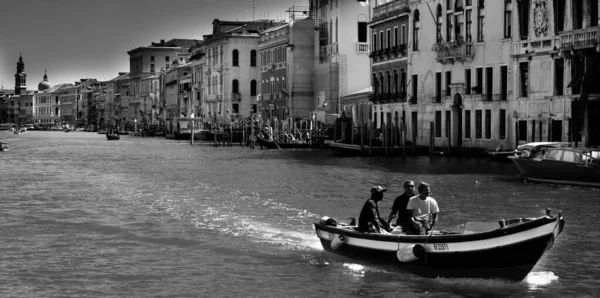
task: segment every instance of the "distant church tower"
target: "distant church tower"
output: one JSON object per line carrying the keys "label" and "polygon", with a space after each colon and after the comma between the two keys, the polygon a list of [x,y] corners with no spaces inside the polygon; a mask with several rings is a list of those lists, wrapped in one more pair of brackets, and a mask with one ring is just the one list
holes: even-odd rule
{"label": "distant church tower", "polygon": [[23,61],[22,55],[20,55],[19,60],[17,63],[17,72],[15,75],[15,93],[16,95],[25,94],[27,88],[26,81],[26,76],[27,76],[24,72],[24,67],[25,65]]}

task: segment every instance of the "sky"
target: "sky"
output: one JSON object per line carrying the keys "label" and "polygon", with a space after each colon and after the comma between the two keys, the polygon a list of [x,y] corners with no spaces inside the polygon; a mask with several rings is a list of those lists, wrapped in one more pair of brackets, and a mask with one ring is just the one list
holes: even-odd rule
{"label": "sky", "polygon": [[83,78],[93,78],[104,81],[114,78],[121,72],[129,72],[129,57],[126,51],[155,42],[177,38],[202,40],[203,35],[212,33],[212,22],[215,18],[231,21],[250,21],[254,19],[287,19],[287,10],[293,6],[304,9],[308,8],[309,0],[219,0],[215,1],[201,0],[0,0],[0,83],[6,89],[14,89],[15,82],[16,64],[22,54],[27,76],[27,90],[36,90],[39,82],[43,80],[45,69],[52,84],[73,83]]}

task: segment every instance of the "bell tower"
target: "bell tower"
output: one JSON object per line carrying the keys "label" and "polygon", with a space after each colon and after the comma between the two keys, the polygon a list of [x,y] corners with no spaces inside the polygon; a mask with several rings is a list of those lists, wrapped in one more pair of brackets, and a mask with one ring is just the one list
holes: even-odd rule
{"label": "bell tower", "polygon": [[23,61],[22,55],[20,54],[19,60],[17,63],[17,72],[15,75],[15,94],[18,95],[23,94],[25,93],[27,88],[26,81],[26,76],[27,76],[24,72],[24,67],[25,65]]}

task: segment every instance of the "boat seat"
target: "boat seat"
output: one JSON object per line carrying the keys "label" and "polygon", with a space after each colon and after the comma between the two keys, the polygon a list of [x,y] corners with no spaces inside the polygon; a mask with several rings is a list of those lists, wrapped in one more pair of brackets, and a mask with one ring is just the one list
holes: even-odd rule
{"label": "boat seat", "polygon": [[498,222],[469,222],[465,225],[465,229],[463,233],[464,234],[469,234],[485,232],[494,230],[502,228],[502,225]]}

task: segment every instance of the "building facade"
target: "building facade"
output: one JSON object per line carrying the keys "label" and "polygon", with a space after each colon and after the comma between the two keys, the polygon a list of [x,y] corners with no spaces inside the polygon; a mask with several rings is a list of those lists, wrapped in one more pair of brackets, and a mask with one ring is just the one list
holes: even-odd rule
{"label": "building facade", "polygon": [[368,22],[371,18],[372,8],[368,1],[314,0],[310,0],[310,14],[315,22],[315,65],[314,88],[315,92],[313,113],[316,119],[322,121],[326,120],[326,114],[340,114],[342,106],[341,98],[347,95],[352,94],[370,87],[370,55]]}

